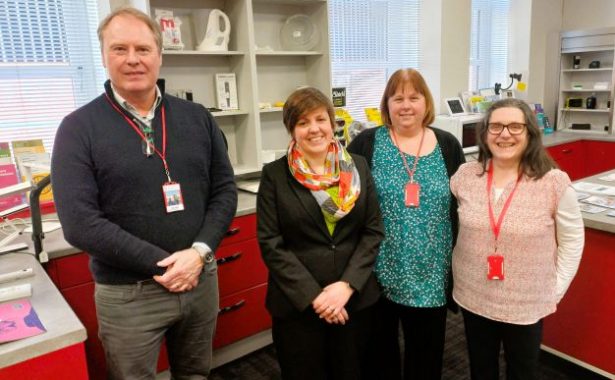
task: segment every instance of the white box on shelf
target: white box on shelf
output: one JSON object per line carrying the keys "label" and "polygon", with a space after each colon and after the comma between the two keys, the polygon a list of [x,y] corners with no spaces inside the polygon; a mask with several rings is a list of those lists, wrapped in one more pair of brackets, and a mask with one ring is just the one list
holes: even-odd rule
{"label": "white box on shelf", "polygon": [[219,73],[215,75],[217,95],[218,104],[218,108],[222,110],[235,110],[239,109],[238,104],[237,93],[236,78],[235,73]]}

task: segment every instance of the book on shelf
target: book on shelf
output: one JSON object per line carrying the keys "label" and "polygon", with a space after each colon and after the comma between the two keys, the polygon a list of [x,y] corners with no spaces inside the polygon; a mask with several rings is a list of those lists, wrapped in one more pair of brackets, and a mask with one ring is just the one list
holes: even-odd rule
{"label": "book on shelf", "polygon": [[[16,163],[22,181],[28,181],[27,177],[28,169],[31,175],[31,179],[35,184],[50,174],[50,155],[45,150],[42,139],[13,141],[12,145]],[[43,190],[40,196],[40,201],[49,201],[53,200],[52,191],[50,185]],[[35,165],[29,169],[23,164]]]}
{"label": "book on shelf", "polygon": [[8,142],[0,142],[0,165],[5,164],[11,164],[13,163],[11,155],[10,147]]}
{"label": "book on shelf", "polygon": [[[15,165],[12,163],[8,163],[6,164],[0,164],[0,188],[2,188],[13,185],[19,183],[19,181]],[[18,195],[11,195],[3,197],[0,197],[0,211],[2,211],[23,203],[23,195],[16,194]]]}

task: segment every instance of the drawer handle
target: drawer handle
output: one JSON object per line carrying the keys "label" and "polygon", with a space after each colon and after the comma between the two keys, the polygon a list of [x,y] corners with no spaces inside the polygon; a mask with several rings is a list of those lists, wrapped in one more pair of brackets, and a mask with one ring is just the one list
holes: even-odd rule
{"label": "drawer handle", "polygon": [[563,149],[562,152],[563,154],[567,154],[572,153],[572,149]]}
{"label": "drawer handle", "polygon": [[232,227],[234,228],[230,228],[225,234],[226,238],[227,237],[233,236],[239,233],[241,229],[240,227]]}
{"label": "drawer handle", "polygon": [[226,257],[220,258],[216,260],[218,265],[220,265],[232,262],[238,259],[242,256],[242,252],[238,252]]}
{"label": "drawer handle", "polygon": [[245,304],[245,300],[241,300],[236,303],[232,305],[224,307],[219,310],[219,315],[227,313],[238,309],[244,306]]}

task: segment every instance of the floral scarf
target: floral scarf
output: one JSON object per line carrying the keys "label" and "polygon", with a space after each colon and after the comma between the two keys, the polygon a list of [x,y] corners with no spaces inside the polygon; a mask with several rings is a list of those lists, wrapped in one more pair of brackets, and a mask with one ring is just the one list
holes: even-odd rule
{"label": "floral scarf", "polygon": [[[329,146],[325,162],[325,174],[314,173],[293,140],[289,145],[287,157],[290,172],[297,181],[311,191],[326,218],[338,221],[351,211],[360,193],[360,177],[352,158],[338,140],[334,140]],[[332,186],[339,186],[338,196],[333,198],[328,190]]]}

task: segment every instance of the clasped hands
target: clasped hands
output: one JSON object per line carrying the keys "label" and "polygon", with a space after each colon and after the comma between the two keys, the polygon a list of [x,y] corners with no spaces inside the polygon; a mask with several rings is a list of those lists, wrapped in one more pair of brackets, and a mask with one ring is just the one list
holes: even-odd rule
{"label": "clasped hands", "polygon": [[199,254],[194,248],[187,249],[175,252],[168,257],[156,263],[160,267],[166,267],[166,272],[162,275],[155,275],[153,279],[171,292],[177,293],[191,290],[198,285],[199,277],[203,267],[203,264]]}
{"label": "clasped hands", "polygon": [[347,282],[339,281],[326,286],[322,291],[312,302],[313,309],[318,315],[328,323],[333,324],[340,324],[344,325],[349,319],[349,316],[345,306],[354,291],[354,290]]}

